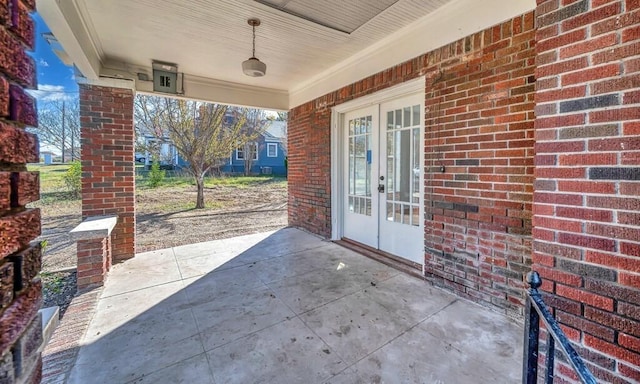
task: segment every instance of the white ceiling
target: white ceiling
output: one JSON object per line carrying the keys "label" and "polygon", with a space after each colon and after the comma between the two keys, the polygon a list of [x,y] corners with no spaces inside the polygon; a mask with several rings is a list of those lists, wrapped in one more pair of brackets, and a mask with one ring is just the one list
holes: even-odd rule
{"label": "white ceiling", "polygon": [[[366,59],[383,45],[392,51],[405,50],[407,57],[397,54],[390,62],[397,63],[465,35],[470,31],[480,30],[534,7],[535,0],[397,0],[264,0],[306,17],[302,18],[253,0],[37,0],[38,10],[80,71],[88,78],[117,73],[118,77],[135,79],[138,72],[151,73],[152,60],[176,63],[180,72],[185,73],[185,91],[189,93],[188,82],[196,78],[224,85],[225,92],[234,94],[222,102],[249,104],[243,101],[247,96],[266,89],[287,97],[273,108],[287,109],[291,103],[289,95],[341,70],[346,75],[327,86],[353,81],[385,68],[372,65],[371,60],[387,65],[388,58]],[[268,65],[266,76],[258,78],[246,77],[242,72],[240,63],[251,56],[251,29],[246,19],[258,17],[262,23],[256,30],[256,56]],[[429,32],[415,35],[413,40],[405,38],[406,32],[420,25]],[[299,102],[325,91],[320,89],[294,101]],[[255,101],[255,105],[268,105],[268,95],[264,101]],[[332,28],[354,30],[347,34]],[[317,20],[334,28],[315,23],[307,19]],[[455,15],[468,12],[466,20]],[[431,24],[438,30],[428,30]],[[205,92],[199,97],[208,98]]]}
{"label": "white ceiling", "polygon": [[[172,1],[164,0],[77,0],[78,4],[104,64],[119,66],[123,64],[147,67],[155,60],[177,63],[180,71],[188,74],[285,90],[348,57],[443,5],[449,0],[429,0],[419,1],[401,0],[351,34],[336,31],[268,7],[251,0],[219,0],[215,1],[193,0]],[[262,23],[256,30],[256,56],[268,65],[267,76],[260,78],[249,78],[242,73],[241,62],[251,56],[251,28],[247,23],[247,18],[258,17]],[[322,17],[321,12],[309,9],[309,13]],[[365,1],[358,1],[359,7],[368,7]],[[343,8],[357,10],[352,5]]]}
{"label": "white ceiling", "polygon": [[322,1],[312,0],[253,0],[290,14],[345,33],[352,33],[357,29],[396,3],[399,0],[369,0],[365,2],[361,1],[327,0]]}

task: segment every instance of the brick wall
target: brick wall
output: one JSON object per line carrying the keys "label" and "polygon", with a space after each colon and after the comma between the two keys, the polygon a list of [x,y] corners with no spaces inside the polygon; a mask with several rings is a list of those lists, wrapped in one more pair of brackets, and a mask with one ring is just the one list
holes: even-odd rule
{"label": "brick wall", "polygon": [[0,383],[13,383],[17,381],[27,383],[36,383],[40,381],[41,369],[40,347],[42,340],[40,318],[37,312],[42,303],[41,282],[37,276],[41,267],[41,245],[33,240],[41,233],[40,210],[26,207],[27,204],[39,199],[39,174],[26,171],[26,163],[38,161],[38,142],[35,135],[27,132],[24,128],[37,126],[35,101],[23,90],[34,88],[36,84],[35,65],[32,58],[25,52],[34,48],[34,25],[29,13],[35,7],[34,1],[20,0],[0,0]]}
{"label": "brick wall", "polygon": [[535,32],[533,12],[466,38],[431,55],[430,72],[437,73],[426,89],[426,174],[426,271],[428,276],[439,285],[452,289],[459,295],[486,304],[498,307],[510,314],[521,315],[523,302],[523,275],[530,270],[531,236],[531,219],[533,184]]}
{"label": "brick wall", "polygon": [[291,110],[288,116],[288,209],[289,225],[296,226],[325,237],[331,237],[331,198],[330,194],[331,184],[331,146],[330,139],[331,109],[332,105],[323,105],[321,100],[319,103],[311,102]]}
{"label": "brick wall", "polygon": [[460,295],[520,314],[522,305],[523,274],[530,270],[532,192],[533,188],[533,149],[535,37],[533,13],[529,13],[426,54],[292,109],[289,115],[289,223],[327,237],[331,231],[330,202],[330,163],[331,107],[420,76],[426,76],[425,172],[426,210],[426,271],[429,278],[436,283],[454,290]]}
{"label": "brick wall", "polygon": [[[640,29],[640,2],[636,0],[617,1],[591,0],[572,1],[538,0],[536,130],[533,268],[542,273],[546,298],[555,308],[556,316],[596,376],[607,382],[626,383],[640,381],[640,186]],[[559,367],[559,376],[571,379],[572,373],[565,367]]]}
{"label": "brick wall", "polygon": [[135,255],[135,183],[133,105],[133,90],[80,84],[81,151],[82,169],[82,211],[83,219],[91,216],[118,215],[118,223],[112,233],[111,243],[113,262],[131,258]]}

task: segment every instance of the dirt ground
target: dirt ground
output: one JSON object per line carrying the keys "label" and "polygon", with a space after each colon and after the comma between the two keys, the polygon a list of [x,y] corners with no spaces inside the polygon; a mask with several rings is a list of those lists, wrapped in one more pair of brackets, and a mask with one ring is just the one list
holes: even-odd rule
{"label": "dirt ground", "polygon": [[196,188],[167,188],[144,191],[136,199],[138,212],[136,229],[137,237],[136,251],[141,252],[169,247],[273,230],[287,226],[287,195],[286,184],[269,182],[247,187],[215,186],[205,189],[206,205],[211,208],[200,210],[189,209],[196,199]]}
{"label": "dirt ground", "polygon": [[[194,210],[196,195],[195,186],[162,187],[154,189],[139,188],[136,193],[137,215],[136,231],[137,235],[136,253],[158,249],[278,229],[287,225],[287,186],[284,180],[266,179],[244,185],[216,185],[205,188],[206,209]],[[34,205],[42,209],[42,234],[39,240],[46,240],[45,252],[43,256],[43,277],[45,301],[44,306],[61,305],[64,309],[75,293],[76,245],[69,240],[68,232],[81,222],[81,204],[79,200],[71,200],[58,196],[45,198]]]}
{"label": "dirt ground", "polygon": [[[136,194],[137,212],[137,240],[136,253],[176,246],[278,229],[287,225],[287,191],[286,182],[268,180],[243,187],[236,186],[218,185],[205,189],[206,209],[199,210],[191,209],[195,205],[196,191],[194,186],[165,187],[154,189],[139,189]],[[43,264],[43,271],[54,271],[76,266],[75,243],[70,242],[68,232],[81,222],[81,205],[79,200],[64,200],[40,204],[43,224],[41,240],[47,240]]]}

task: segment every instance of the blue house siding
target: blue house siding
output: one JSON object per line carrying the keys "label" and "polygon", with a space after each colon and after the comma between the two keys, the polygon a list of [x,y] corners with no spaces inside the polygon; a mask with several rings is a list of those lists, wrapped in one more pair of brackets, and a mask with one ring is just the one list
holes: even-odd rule
{"label": "blue house siding", "polygon": [[[258,140],[258,159],[253,161],[251,173],[256,174],[263,174],[265,167],[270,167],[273,175],[285,176],[286,174],[284,149],[279,139],[270,139],[263,136]],[[234,151],[226,165],[221,168],[222,172],[227,173],[244,173],[244,160],[237,160],[236,151]],[[268,157],[268,143],[276,144],[277,148],[277,152],[275,157]]]}
{"label": "blue house siding", "polygon": [[[286,122],[275,121],[271,123],[270,128],[260,136],[257,141],[258,147],[258,158],[252,162],[251,174],[267,174],[266,167],[271,169],[270,174],[281,176],[286,176],[287,172],[285,165],[285,150],[281,140],[286,140]],[[221,172],[229,174],[244,174],[244,160],[237,158],[235,149],[226,162],[226,164],[220,168]],[[172,166],[178,169],[187,167],[190,164],[183,158],[179,154],[167,137],[163,141],[165,146],[163,151],[173,154],[170,161]],[[277,149],[274,157],[268,157],[268,151],[270,144],[275,145]],[[147,145],[150,140],[157,140],[156,138],[149,136],[144,138]],[[146,153],[146,165],[150,168],[149,153]]]}

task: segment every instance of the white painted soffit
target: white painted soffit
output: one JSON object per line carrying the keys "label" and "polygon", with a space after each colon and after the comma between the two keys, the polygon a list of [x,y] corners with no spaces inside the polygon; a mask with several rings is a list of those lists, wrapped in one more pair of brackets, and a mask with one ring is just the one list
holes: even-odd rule
{"label": "white painted soffit", "polygon": [[[424,53],[535,8],[535,0],[452,0],[426,16],[391,34],[330,67],[320,67],[322,72],[313,72],[303,77],[280,78],[286,85],[281,89],[257,86],[253,83],[249,84],[184,74],[184,98],[280,110],[286,110]],[[131,68],[116,62],[103,62],[104,52],[92,26],[86,25],[82,16],[87,10],[78,8],[82,1],[74,0],[37,0],[38,10],[88,83],[133,84],[134,89],[146,93],[151,91],[150,83],[138,80]]]}
{"label": "white painted soffit", "polygon": [[502,22],[535,9],[536,0],[454,0],[416,22],[361,51],[351,57],[295,86],[289,90],[289,105],[294,107],[401,63]]}
{"label": "white painted soffit", "polygon": [[[56,39],[65,50],[61,53],[69,58],[81,73],[77,75],[78,83],[130,89],[143,93],[156,94],[151,81],[140,81],[133,73],[121,69],[119,64],[102,60],[101,50],[95,43],[75,2],[70,0],[37,0],[37,9],[51,30]],[[184,94],[165,96],[176,97],[242,106],[285,111],[289,109],[288,94],[287,90],[281,90],[212,79],[193,75],[185,74],[183,78]]]}
{"label": "white painted soffit", "polygon": [[38,12],[46,22],[55,37],[64,49],[66,54],[68,55],[82,74],[88,78],[94,80],[98,80],[102,65],[98,52],[90,37],[77,9],[74,1],[44,0],[36,0],[36,6]]}

